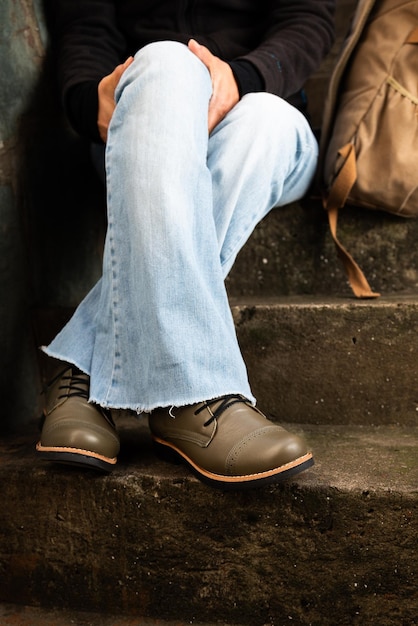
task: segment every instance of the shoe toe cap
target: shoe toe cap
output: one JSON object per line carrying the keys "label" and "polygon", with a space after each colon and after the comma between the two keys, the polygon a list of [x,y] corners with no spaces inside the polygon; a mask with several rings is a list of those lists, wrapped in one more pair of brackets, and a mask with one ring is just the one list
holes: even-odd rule
{"label": "shoe toe cap", "polygon": [[77,420],[68,419],[53,424],[48,428],[47,424],[42,431],[41,443],[43,447],[58,448],[67,448],[76,450],[93,452],[112,459],[118,455],[120,446],[118,436],[114,430],[104,422],[104,425],[83,423]]}
{"label": "shoe toe cap", "polygon": [[273,425],[258,430],[245,437],[235,445],[229,454],[226,463],[227,472],[236,475],[246,475],[266,472],[294,464],[309,453],[305,442],[302,438],[287,431],[279,426]]}

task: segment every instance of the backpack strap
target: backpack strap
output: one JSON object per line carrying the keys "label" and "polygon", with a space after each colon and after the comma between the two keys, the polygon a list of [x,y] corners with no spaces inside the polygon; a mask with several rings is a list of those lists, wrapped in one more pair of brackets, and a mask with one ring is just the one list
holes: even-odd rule
{"label": "backpack strap", "polygon": [[418,27],[413,30],[412,30],[407,39],[406,42],[407,43],[417,44],[418,42]]}
{"label": "backpack strap", "polygon": [[323,199],[324,208],[327,210],[330,229],[336,247],[337,253],[344,266],[349,282],[354,294],[358,298],[375,298],[380,296],[378,292],[373,292],[361,269],[339,240],[337,234],[338,210],[343,207],[356,180],[357,176],[355,149],[353,143],[348,143],[339,150],[344,162],[336,177],[327,197]]}

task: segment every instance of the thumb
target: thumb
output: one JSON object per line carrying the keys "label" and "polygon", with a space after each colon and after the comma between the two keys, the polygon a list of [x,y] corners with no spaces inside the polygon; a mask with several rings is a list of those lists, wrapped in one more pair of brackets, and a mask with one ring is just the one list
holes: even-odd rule
{"label": "thumb", "polygon": [[191,51],[195,53],[197,53],[201,46],[195,39],[190,39],[188,42],[188,46]]}
{"label": "thumb", "polygon": [[114,75],[117,83],[119,81],[122,75],[127,68],[133,61],[134,60],[132,56],[127,58],[125,62],[117,66],[114,71]]}
{"label": "thumb", "polygon": [[188,43],[188,47],[208,68],[211,60],[212,55],[208,49],[204,46],[200,44],[194,39],[190,39]]}

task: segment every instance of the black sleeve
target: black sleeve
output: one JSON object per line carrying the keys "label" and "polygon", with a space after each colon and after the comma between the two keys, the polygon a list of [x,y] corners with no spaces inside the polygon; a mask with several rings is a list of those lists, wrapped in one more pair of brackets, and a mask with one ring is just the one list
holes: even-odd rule
{"label": "black sleeve", "polygon": [[317,70],[323,58],[329,51],[334,40],[335,32],[334,18],[335,8],[335,0],[275,0],[270,3],[269,27],[263,37],[263,41],[252,51],[236,59],[249,61],[255,66],[264,80],[266,91],[286,98],[302,89],[308,77]]}
{"label": "black sleeve", "polygon": [[264,80],[255,66],[250,62],[243,60],[231,61],[229,64],[231,68],[238,86],[240,98],[249,93],[265,91]]}
{"label": "black sleeve", "polygon": [[97,122],[98,110],[98,81],[87,81],[73,86],[67,91],[64,103],[65,110],[69,121],[74,130],[83,136],[87,137],[92,141],[98,143],[102,143],[99,133]]}
{"label": "black sleeve", "polygon": [[126,42],[116,25],[114,0],[45,0],[49,11],[49,27],[51,34],[51,45],[56,63],[56,72],[61,95],[65,103],[67,96],[67,92],[76,85],[90,81],[98,82],[105,76],[111,73],[126,57]]}

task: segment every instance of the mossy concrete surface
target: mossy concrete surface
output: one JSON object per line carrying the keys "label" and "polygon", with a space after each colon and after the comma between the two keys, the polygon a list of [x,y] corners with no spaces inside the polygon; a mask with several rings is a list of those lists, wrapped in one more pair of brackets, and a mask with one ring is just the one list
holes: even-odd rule
{"label": "mossy concrete surface", "polygon": [[2,486],[0,569],[2,576],[0,601],[66,609],[99,611],[106,615],[124,614],[193,623],[204,622],[258,626],[291,624],[325,626],[362,624],[384,625],[414,625],[418,611],[416,546],[418,541],[418,503],[417,432],[403,426],[287,426],[307,439],[315,454],[316,466],[286,483],[248,492],[229,493],[211,489],[194,478],[185,467],[166,464],[154,457],[146,421],[125,414],[117,419],[122,441],[120,461],[112,475],[104,477],[88,472],[50,465],[35,459],[33,446],[37,436],[35,430],[3,444],[0,453],[0,478]]}
{"label": "mossy concrete surface", "polygon": [[352,298],[329,298],[295,297],[283,298],[231,300],[238,336],[248,369],[253,390],[261,407],[274,419],[293,422],[327,424],[343,423],[362,424],[406,424],[416,428],[418,421],[418,392],[416,382],[418,367],[418,303],[415,296],[399,295],[375,300],[358,302]]}
{"label": "mossy concrete surface", "polygon": [[[231,297],[230,302],[238,338],[247,367],[251,386],[260,407],[272,420],[299,423],[332,424],[338,423],[375,425],[386,424],[418,425],[418,391],[416,386],[418,354],[418,300],[414,294],[401,293],[374,300],[358,301],[352,297],[328,297],[296,296],[263,298]],[[46,344],[72,314],[73,309],[47,309],[37,311],[38,344]],[[54,374],[55,362],[40,353],[39,357],[45,383]]]}
{"label": "mossy concrete surface", "polygon": [[[240,253],[227,279],[228,291],[235,296],[279,296],[303,294],[329,296],[353,296],[331,237],[326,213],[316,200],[309,200],[275,209],[260,223]],[[396,217],[382,212],[346,207],[341,213],[339,220],[339,237],[362,269],[373,290],[386,296],[407,290],[417,293],[418,281],[418,251],[415,243],[418,236],[418,220]]]}

